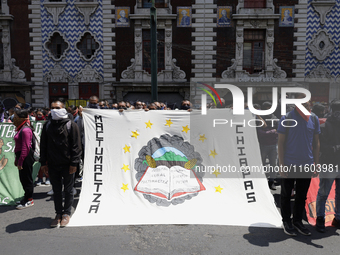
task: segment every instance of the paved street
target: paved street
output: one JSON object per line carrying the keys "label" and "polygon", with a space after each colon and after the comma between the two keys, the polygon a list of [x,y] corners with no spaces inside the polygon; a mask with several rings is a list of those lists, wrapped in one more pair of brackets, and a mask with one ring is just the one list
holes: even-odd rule
{"label": "paved street", "polygon": [[[320,234],[310,227],[312,233],[312,237],[299,236],[295,238],[291,238],[284,234],[282,229],[273,229],[249,227],[194,225],[161,225],[125,226],[79,227],[75,228],[53,229],[49,227],[51,220],[54,216],[53,201],[46,193],[52,187],[43,186],[35,188],[35,206],[22,211],[16,210],[14,206],[0,206],[0,255],[35,254],[65,254],[69,255],[76,254],[156,254],[276,254],[338,254],[339,248],[339,230],[328,228],[327,234]],[[202,215],[202,217],[223,217],[223,213],[213,212],[209,215]],[[278,199],[279,188],[273,195]],[[79,197],[76,195],[75,207]],[[78,186],[78,195],[81,190]],[[111,216],[114,217],[114,211]],[[248,216],[251,217],[251,211]]]}

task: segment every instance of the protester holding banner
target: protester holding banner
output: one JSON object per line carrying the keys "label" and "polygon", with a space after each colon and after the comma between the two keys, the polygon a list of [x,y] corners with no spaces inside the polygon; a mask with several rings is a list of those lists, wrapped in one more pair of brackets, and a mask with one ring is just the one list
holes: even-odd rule
{"label": "protester holding banner", "polygon": [[322,131],[320,139],[321,149],[321,164],[326,164],[328,167],[327,172],[321,171],[319,176],[320,180],[319,188],[316,203],[316,210],[317,214],[316,225],[316,230],[320,232],[325,232],[325,204],[332,187],[334,180],[336,185],[335,206],[335,217],[332,222],[332,226],[340,229],[340,174],[338,170],[340,163],[340,100],[338,100],[333,102],[331,106],[332,112],[331,116],[327,118],[326,122],[320,126]]}
{"label": "protester holding banner", "polygon": [[[279,123],[278,132],[279,133],[278,142],[279,162],[281,169],[280,175],[283,177],[281,185],[281,211],[284,231],[287,235],[296,236],[295,229],[303,235],[311,235],[311,233],[302,223],[306,197],[309,187],[312,175],[310,169],[310,165],[319,165],[319,151],[320,145],[319,141],[320,127],[318,117],[314,114],[306,115],[297,107],[282,118]],[[291,207],[290,200],[295,181],[296,185],[295,203],[293,213],[293,225],[291,219]],[[310,103],[303,103],[303,107],[310,111]],[[295,121],[296,126],[288,125],[288,119]],[[304,98],[305,94],[298,94],[295,98]],[[285,119],[285,126],[281,125]],[[290,172],[285,170],[290,169]]]}
{"label": "protester holding banner", "polygon": [[34,151],[32,150],[33,138],[33,127],[31,127],[28,115],[28,111],[24,109],[16,109],[14,114],[13,123],[16,127],[17,134],[14,136],[15,144],[15,164],[18,168],[19,172],[20,181],[23,187],[25,193],[23,200],[21,200],[16,208],[19,209],[24,209],[30,207],[34,205],[33,196],[33,190],[34,188],[32,175],[34,159],[33,155]]}
{"label": "protester holding banner", "polygon": [[[51,118],[44,125],[41,136],[41,149],[40,160],[42,169],[44,172],[48,171],[54,194],[54,201],[56,216],[52,222],[50,227],[64,227],[69,223],[74,196],[73,194],[74,174],[80,161],[82,149],[81,148],[80,133],[77,125],[74,121],[70,119],[63,103],[59,101],[56,101],[51,103]],[[62,187],[64,185],[65,200],[63,206]]]}

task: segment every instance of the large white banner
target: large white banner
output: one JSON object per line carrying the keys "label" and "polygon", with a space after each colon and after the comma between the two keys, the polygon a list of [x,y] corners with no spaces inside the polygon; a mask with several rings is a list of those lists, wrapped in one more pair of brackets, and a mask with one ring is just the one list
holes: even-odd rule
{"label": "large white banner", "polygon": [[281,218],[275,205],[264,174],[248,168],[261,165],[260,153],[255,128],[252,114],[248,112],[243,116],[233,116],[229,109],[210,110],[204,117],[200,112],[172,111],[126,111],[85,109],[83,113],[86,141],[84,175],[80,199],[75,212],[71,219],[69,226],[160,224],[202,224],[277,227],[281,226]]}

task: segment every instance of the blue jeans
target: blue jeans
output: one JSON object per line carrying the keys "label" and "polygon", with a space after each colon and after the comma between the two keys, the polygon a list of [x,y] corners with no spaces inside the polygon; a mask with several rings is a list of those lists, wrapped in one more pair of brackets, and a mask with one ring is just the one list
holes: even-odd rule
{"label": "blue jeans", "polygon": [[329,194],[334,181],[335,180],[336,187],[335,194],[335,218],[340,221],[340,175],[339,173],[335,175],[334,173],[320,173],[320,181],[319,188],[317,196],[316,207],[317,217],[325,217],[325,204]]}

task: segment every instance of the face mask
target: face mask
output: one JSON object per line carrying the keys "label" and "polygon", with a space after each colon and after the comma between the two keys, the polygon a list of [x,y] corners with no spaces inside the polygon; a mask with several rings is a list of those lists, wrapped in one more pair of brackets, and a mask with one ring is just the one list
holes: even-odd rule
{"label": "face mask", "polygon": [[51,111],[51,115],[53,120],[59,120],[63,119],[68,118],[67,112],[65,108],[61,108],[63,109],[52,109]]}
{"label": "face mask", "polygon": [[180,108],[183,110],[187,110],[190,109],[190,106],[186,105],[184,105]]}
{"label": "face mask", "polygon": [[98,105],[96,104],[91,104],[90,102],[89,107],[90,108],[92,108],[97,109],[98,107]]}

